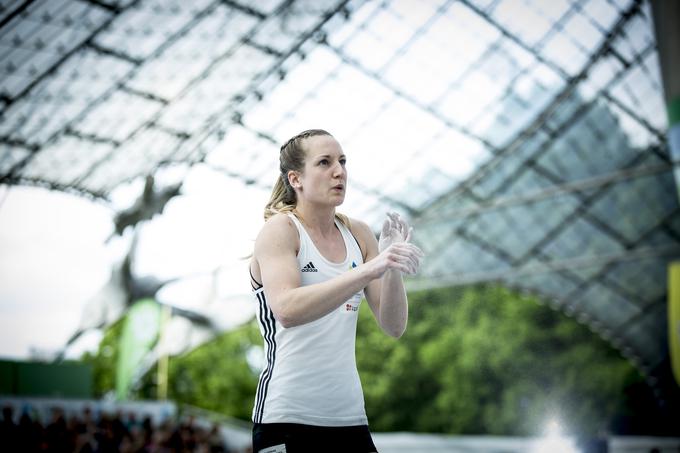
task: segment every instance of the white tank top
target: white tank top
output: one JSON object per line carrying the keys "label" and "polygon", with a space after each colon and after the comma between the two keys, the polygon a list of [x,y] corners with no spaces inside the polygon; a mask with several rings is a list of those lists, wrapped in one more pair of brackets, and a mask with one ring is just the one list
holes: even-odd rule
{"label": "white tank top", "polygon": [[[363,290],[357,293],[339,307],[321,318],[303,325],[285,328],[275,319],[266,299],[266,288],[261,287],[254,289],[258,304],[258,317],[260,330],[264,339],[266,365],[260,376],[252,418],[254,423],[299,423],[322,426],[347,426],[367,424],[362,388],[355,362],[355,346],[356,328],[359,306],[363,297]],[[289,214],[298,229],[300,244],[297,260],[301,275],[301,286],[309,285],[326,281],[363,263],[360,247],[349,230],[336,219],[335,223],[342,235],[346,251],[346,259],[341,263],[332,263],[322,256],[297,218]]]}

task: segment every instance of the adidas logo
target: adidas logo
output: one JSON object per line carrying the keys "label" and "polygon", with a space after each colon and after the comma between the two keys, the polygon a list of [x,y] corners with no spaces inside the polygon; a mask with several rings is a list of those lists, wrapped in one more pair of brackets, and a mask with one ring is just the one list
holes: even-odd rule
{"label": "adidas logo", "polygon": [[318,268],[317,270],[311,261],[308,264],[301,269],[301,272],[318,272]]}

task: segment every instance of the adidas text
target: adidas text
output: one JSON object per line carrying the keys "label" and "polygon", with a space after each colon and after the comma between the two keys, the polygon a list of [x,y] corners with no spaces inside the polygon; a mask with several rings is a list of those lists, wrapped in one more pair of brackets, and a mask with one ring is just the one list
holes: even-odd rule
{"label": "adidas text", "polygon": [[301,269],[301,272],[318,272],[318,269],[316,269],[311,261],[308,264]]}

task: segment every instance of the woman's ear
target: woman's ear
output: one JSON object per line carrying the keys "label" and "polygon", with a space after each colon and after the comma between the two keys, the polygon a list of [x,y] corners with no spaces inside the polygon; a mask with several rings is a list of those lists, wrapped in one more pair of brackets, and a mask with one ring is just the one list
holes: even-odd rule
{"label": "woman's ear", "polygon": [[298,172],[294,171],[295,170],[290,170],[287,175],[288,176],[288,180],[292,188],[301,190],[302,186]]}

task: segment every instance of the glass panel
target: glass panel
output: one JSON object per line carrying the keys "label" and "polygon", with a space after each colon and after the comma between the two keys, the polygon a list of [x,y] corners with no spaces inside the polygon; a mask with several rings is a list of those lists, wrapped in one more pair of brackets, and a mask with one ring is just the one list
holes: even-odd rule
{"label": "glass panel", "polygon": [[46,180],[52,180],[57,183],[64,185],[74,184],[84,175],[88,174],[94,166],[113,151],[113,147],[108,144],[93,143],[72,137],[67,137],[46,148],[42,152],[35,156],[21,172],[24,177]]}
{"label": "glass panel", "polygon": [[32,94],[11,105],[5,113],[6,120],[0,123],[0,134],[32,143],[43,143],[54,134],[62,131],[65,126],[80,116],[85,109],[114,87],[130,68],[130,64],[122,60],[111,57],[100,56],[92,51],[82,51],[70,59],[53,74],[43,80],[32,90]]}
{"label": "glass panel", "polygon": [[98,46],[114,50],[119,53],[133,58],[142,59],[150,56],[171,37],[195,20],[197,15],[202,12],[214,9],[215,3],[210,0],[197,0],[190,2],[185,2],[177,0],[147,0],[134,4],[136,6],[125,9],[104,32],[97,35],[95,42]]}

